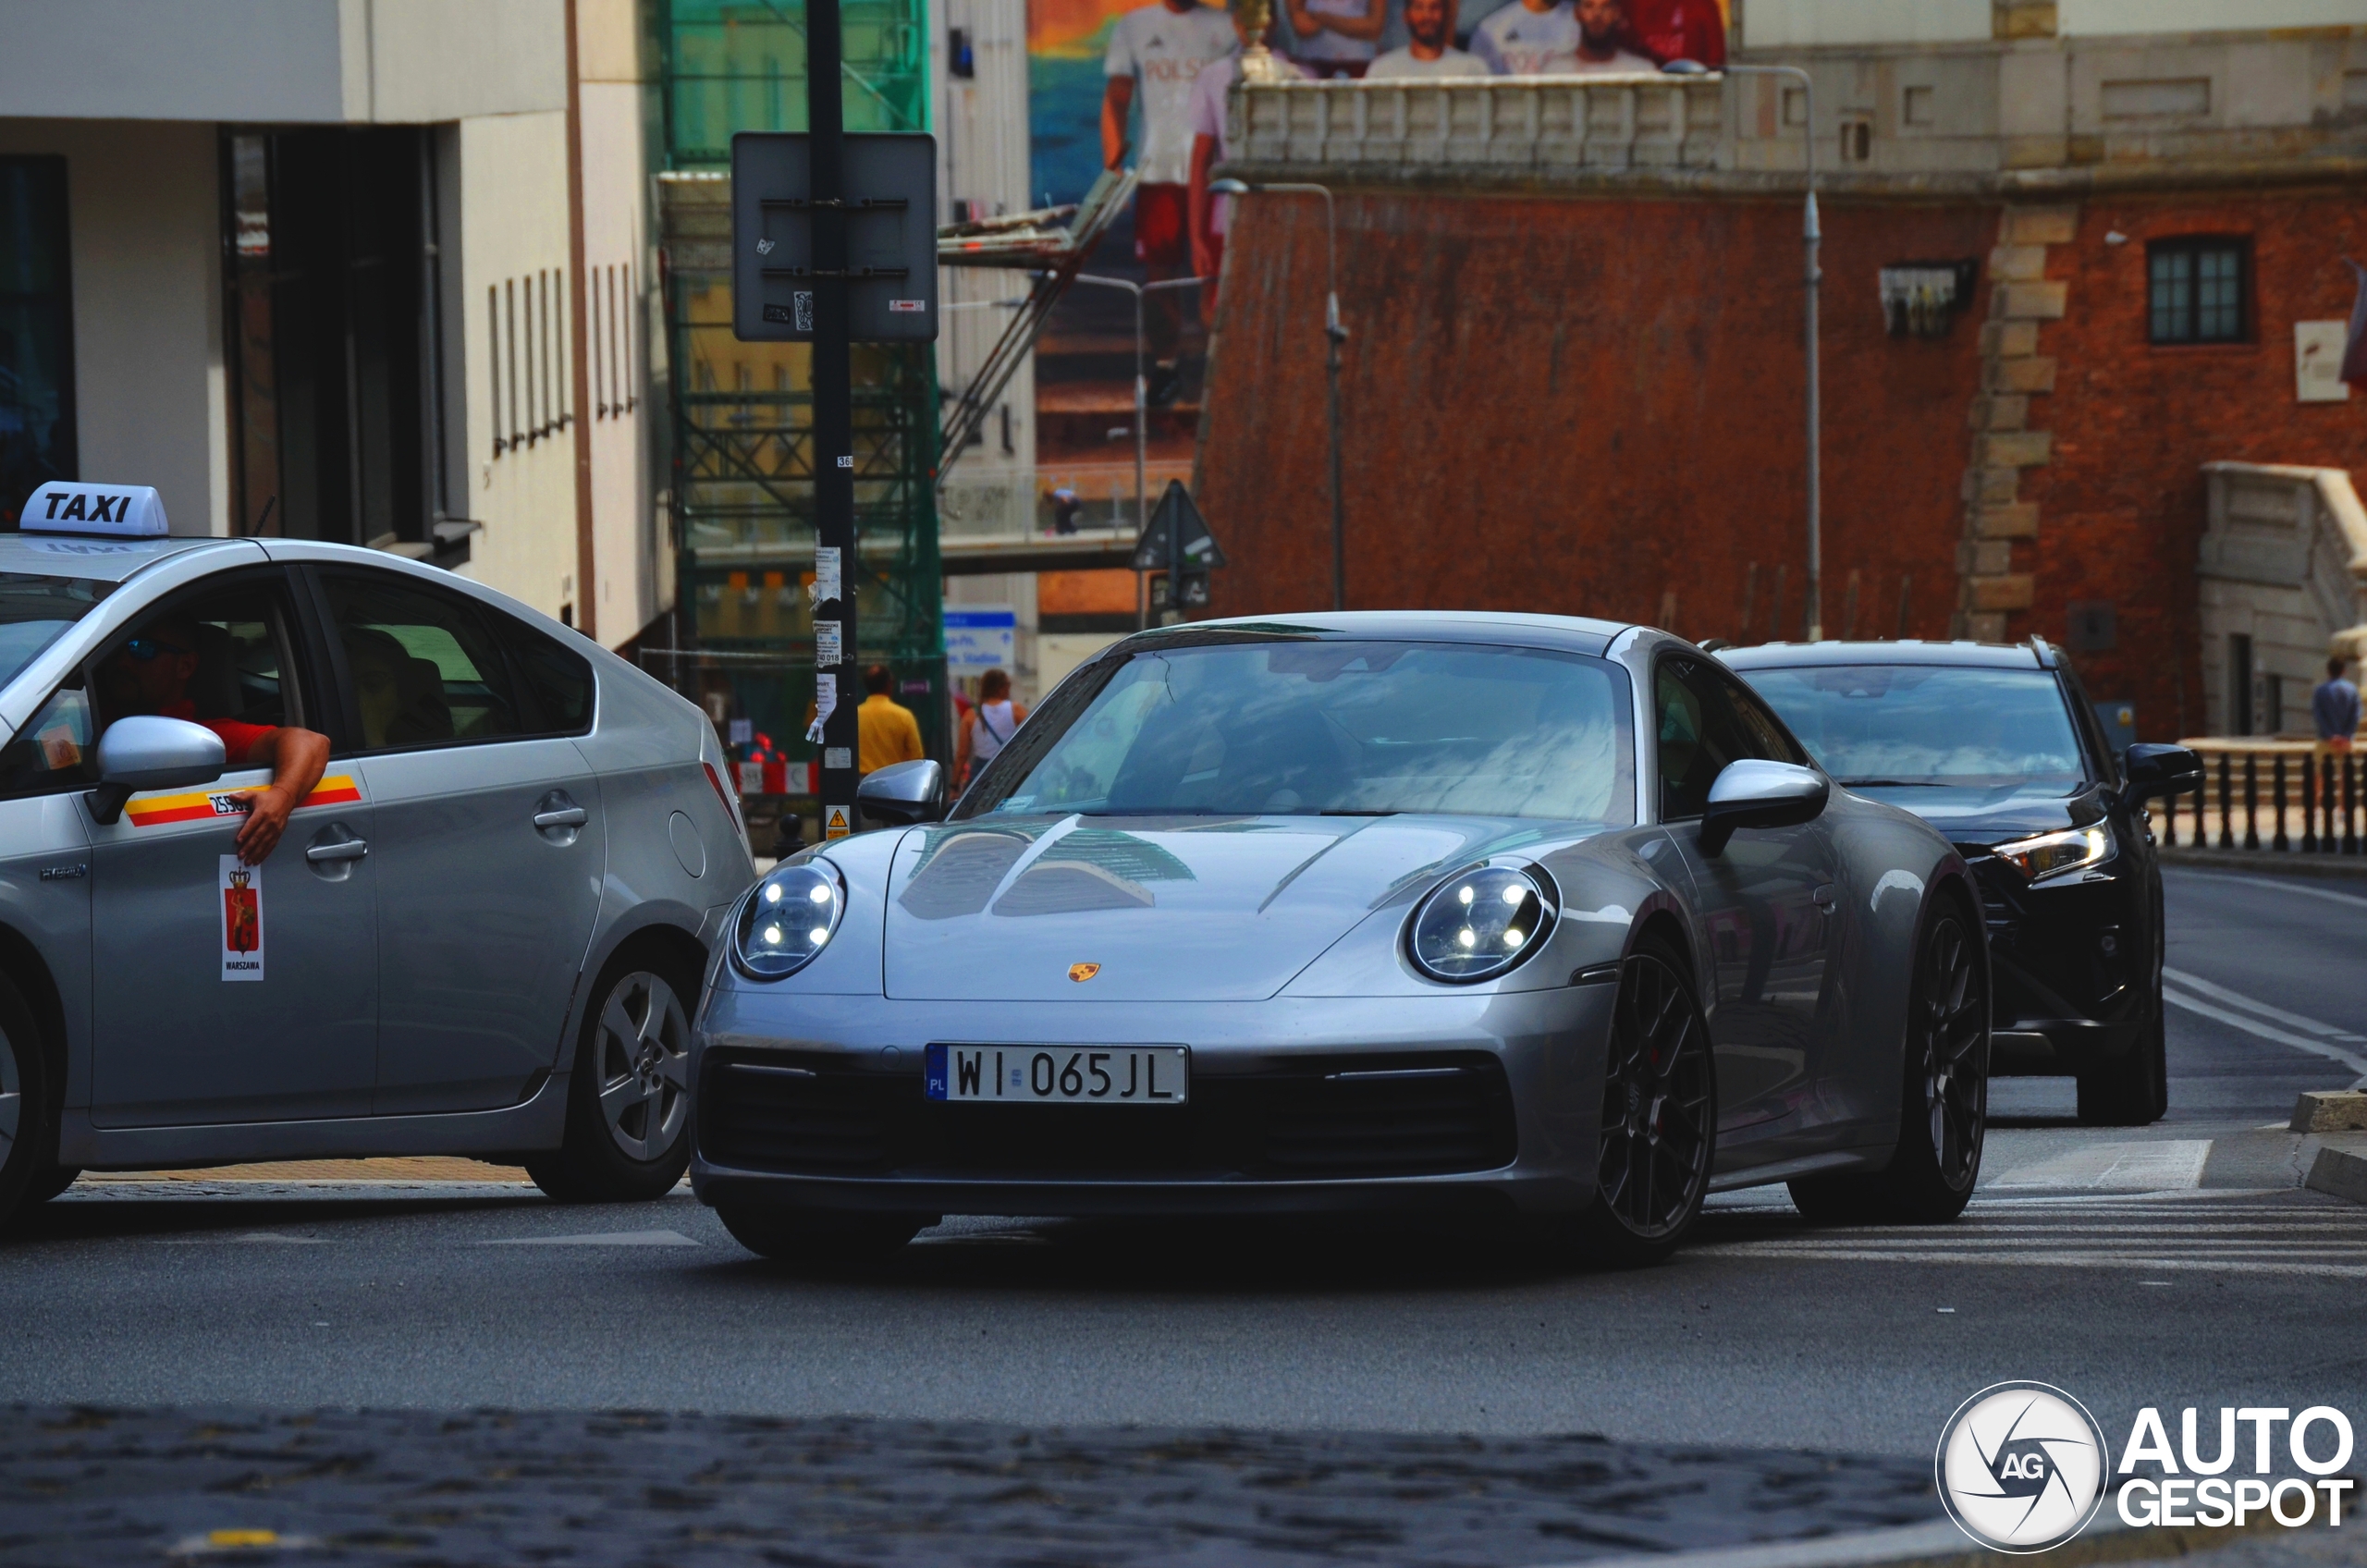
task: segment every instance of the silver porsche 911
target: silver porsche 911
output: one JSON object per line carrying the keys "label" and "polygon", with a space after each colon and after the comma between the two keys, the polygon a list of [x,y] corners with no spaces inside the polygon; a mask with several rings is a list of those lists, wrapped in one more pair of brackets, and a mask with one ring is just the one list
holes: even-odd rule
{"label": "silver porsche 911", "polygon": [[769,1257],[841,1257],[899,1245],[938,1216],[1416,1211],[1513,1222],[1512,1232],[1635,1262],[1674,1247],[1712,1190],[1783,1182],[1813,1219],[1933,1221],[1959,1213],[1977,1178],[1985,1123],[1990,983],[1977,893],[1950,843],[1912,815],[1835,789],[1765,704],[1699,648],[1654,630],[1570,618],[1360,612],[1190,624],[1130,637],[1064,680],[941,822],[933,762],[880,770],[864,782],[865,819],[890,822],[779,865],[739,906],[694,1033],[694,1187],[743,1244]]}

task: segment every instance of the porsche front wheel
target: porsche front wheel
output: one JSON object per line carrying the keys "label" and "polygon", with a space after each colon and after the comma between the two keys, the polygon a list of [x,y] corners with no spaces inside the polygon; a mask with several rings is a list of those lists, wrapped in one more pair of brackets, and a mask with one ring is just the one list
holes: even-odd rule
{"label": "porsche front wheel", "polygon": [[1622,1265],[1659,1261],[1674,1251],[1699,1216],[1711,1170],[1716,1127],[1714,1069],[1703,1011],[1677,956],[1662,943],[1647,941],[1628,959],[1621,977],[1603,1083],[1595,1199],[1579,1219],[1580,1242],[1593,1255]]}

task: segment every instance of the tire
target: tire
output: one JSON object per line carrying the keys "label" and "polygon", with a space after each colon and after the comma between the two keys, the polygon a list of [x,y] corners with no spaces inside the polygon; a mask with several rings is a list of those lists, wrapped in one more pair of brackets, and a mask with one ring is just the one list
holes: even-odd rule
{"label": "tire", "polygon": [[39,1190],[55,1168],[56,1132],[46,1041],[17,986],[0,976],[0,1225],[25,1207],[55,1194]]}
{"label": "tire", "polygon": [[715,1213],[729,1232],[746,1249],[770,1261],[817,1267],[831,1267],[878,1261],[901,1250],[920,1230],[937,1219],[928,1216],[821,1213],[744,1205],[718,1205]]}
{"label": "tire", "polygon": [[1899,1138],[1891,1159],[1883,1170],[1804,1178],[1789,1183],[1791,1197],[1803,1215],[1819,1223],[1933,1224],[1955,1219],[1963,1210],[1976,1187],[1985,1133],[1990,1005],[1987,975],[1978,955],[1979,928],[1951,899],[1932,911],[1916,949],[1905,1042]]}
{"label": "tire", "polygon": [[1699,1218],[1714,1158],[1716,1121],[1714,1060],[1703,1015],[1683,959],[1666,943],[1648,937],[1624,965],[1605,1065],[1595,1196],[1572,1227],[1576,1246],[1588,1257],[1625,1268],[1659,1262],[1673,1254]]}
{"label": "tire", "polygon": [[526,1160],[527,1173],[547,1195],[563,1203],[635,1202],[659,1198],[678,1183],[688,1166],[690,1017],[696,1005],[699,981],[683,967],[659,958],[625,956],[612,962],[596,986],[580,1039],[570,1087],[564,1142],[558,1150],[538,1154]]}
{"label": "tire", "polygon": [[2091,1126],[2146,1126],[2161,1119],[2167,1109],[2167,1094],[2165,1023],[2158,1006],[2154,1019],[2124,1056],[2077,1076],[2079,1121]]}
{"label": "tire", "polygon": [[44,1203],[58,1196],[69,1188],[81,1173],[80,1169],[52,1165],[31,1184],[23,1201],[27,1207]]}

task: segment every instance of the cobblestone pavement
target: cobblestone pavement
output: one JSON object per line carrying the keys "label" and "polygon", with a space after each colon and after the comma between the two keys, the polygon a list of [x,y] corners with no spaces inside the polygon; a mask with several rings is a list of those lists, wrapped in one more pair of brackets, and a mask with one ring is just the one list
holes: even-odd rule
{"label": "cobblestone pavement", "polygon": [[1384,1562],[1395,1568],[1501,1568],[1822,1535],[1936,1517],[1928,1462],[1795,1452],[1618,1444],[1592,1436],[1519,1439],[1163,1429],[1037,1430],[983,1424],[773,1419],[634,1413],[122,1411],[0,1407],[0,1564],[17,1568],[170,1562],[660,1565],[763,1564],[797,1568],[956,1563],[988,1568],[1257,1568]]}

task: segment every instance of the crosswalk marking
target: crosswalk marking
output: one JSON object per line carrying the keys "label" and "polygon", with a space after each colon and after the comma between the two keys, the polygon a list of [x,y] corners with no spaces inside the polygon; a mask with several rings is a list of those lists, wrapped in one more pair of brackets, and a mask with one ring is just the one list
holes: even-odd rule
{"label": "crosswalk marking", "polygon": [[2367,1279],[2367,1209],[2336,1202],[2262,1202],[2260,1194],[2245,1191],[2188,1202],[2158,1201],[2172,1194],[2063,1194],[2048,1198],[1978,1199],[1960,1219],[1949,1225],[1811,1228],[1769,1211],[1735,1209],[1715,1214],[1697,1252],[1707,1256],[1778,1260],[2140,1269],[2157,1275],[2233,1273],[2260,1276]]}
{"label": "crosswalk marking", "polygon": [[2008,1169],[1983,1184],[1985,1188],[2074,1188],[2149,1191],[2198,1186],[2212,1146],[2211,1139],[2093,1144]]}

